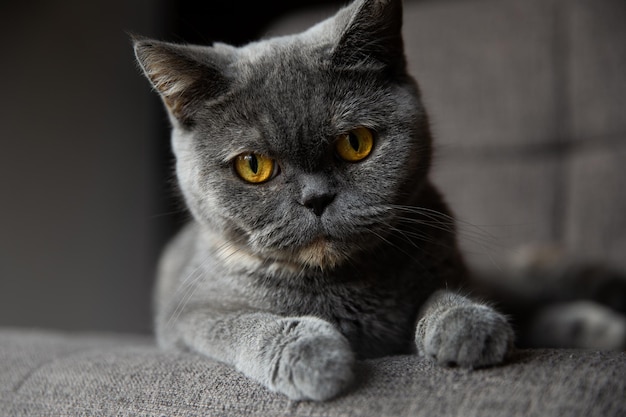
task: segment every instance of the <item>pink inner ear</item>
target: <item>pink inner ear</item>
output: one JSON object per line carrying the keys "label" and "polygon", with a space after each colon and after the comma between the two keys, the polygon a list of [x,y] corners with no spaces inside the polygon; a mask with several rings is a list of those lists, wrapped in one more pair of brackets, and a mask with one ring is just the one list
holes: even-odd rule
{"label": "pink inner ear", "polygon": [[194,105],[202,101],[217,97],[226,91],[227,82],[218,69],[210,65],[218,53],[212,47],[203,47],[171,44],[157,41],[146,40],[137,42],[135,46],[136,56],[144,72],[161,96],[167,108],[174,117],[183,123],[189,122],[196,110]]}

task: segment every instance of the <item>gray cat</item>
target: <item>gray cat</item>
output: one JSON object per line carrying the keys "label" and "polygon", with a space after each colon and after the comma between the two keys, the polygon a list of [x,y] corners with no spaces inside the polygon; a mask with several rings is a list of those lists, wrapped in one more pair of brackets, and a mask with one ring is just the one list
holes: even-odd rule
{"label": "gray cat", "polygon": [[358,0],[329,19],[300,34],[261,41],[237,48],[222,44],[207,47],[178,45],[136,38],[135,53],[144,72],[163,99],[173,124],[172,138],[179,187],[194,218],[169,245],[162,259],[155,296],[157,337],[161,346],[193,351],[228,364],[260,383],[293,399],[324,400],[336,396],[352,384],[354,359],[416,352],[442,365],[472,368],[499,364],[512,347],[513,333],[505,317],[488,306],[452,292],[464,282],[467,272],[457,247],[454,227],[447,207],[429,179],[431,140],[427,118],[416,83],[407,72],[401,33],[402,9],[401,0]]}

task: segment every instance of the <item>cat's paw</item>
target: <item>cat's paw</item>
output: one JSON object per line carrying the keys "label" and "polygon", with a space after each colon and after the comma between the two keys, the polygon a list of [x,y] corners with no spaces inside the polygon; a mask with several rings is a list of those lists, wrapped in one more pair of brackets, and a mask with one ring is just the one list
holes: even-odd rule
{"label": "cat's paw", "polygon": [[304,400],[308,399],[322,401],[336,396],[346,389],[353,381],[354,355],[346,338],[329,323],[319,319],[310,317],[288,318],[279,321],[280,328],[280,342],[275,345],[274,360],[269,384],[272,389],[282,393],[295,400]]}
{"label": "cat's paw", "polygon": [[417,344],[419,353],[444,366],[458,366],[466,368],[474,368],[494,365],[502,362],[513,343],[514,334],[510,325],[503,315],[486,306],[478,304],[471,304],[452,307],[437,317],[431,320],[420,320],[417,329],[417,334],[420,339]]}

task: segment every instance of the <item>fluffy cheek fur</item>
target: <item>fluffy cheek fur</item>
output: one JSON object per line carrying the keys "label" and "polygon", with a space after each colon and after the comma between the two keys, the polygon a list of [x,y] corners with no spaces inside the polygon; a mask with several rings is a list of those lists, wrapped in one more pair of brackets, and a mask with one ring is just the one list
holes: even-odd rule
{"label": "fluffy cheek fur", "polygon": [[[210,162],[215,158],[209,158],[206,152],[199,152],[198,144],[202,140],[197,133],[176,127],[174,127],[172,137],[173,152],[176,158],[176,174],[180,190],[184,197],[186,204],[195,220],[200,224],[233,240],[232,244],[244,242],[243,238],[234,236],[241,234],[243,230],[237,232],[236,223],[225,213],[222,200],[225,192],[229,192],[227,184],[232,178],[226,178],[224,174],[231,175],[230,171]],[[229,230],[234,233],[229,234]]]}

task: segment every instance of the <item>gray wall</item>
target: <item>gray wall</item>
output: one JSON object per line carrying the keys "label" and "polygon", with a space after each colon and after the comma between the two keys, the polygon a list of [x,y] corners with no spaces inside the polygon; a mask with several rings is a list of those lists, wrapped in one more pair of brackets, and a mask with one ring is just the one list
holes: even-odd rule
{"label": "gray wall", "polygon": [[154,263],[161,241],[159,226],[161,211],[154,176],[158,141],[164,139],[159,128],[162,124],[158,101],[137,70],[126,31],[156,36],[164,7],[161,1],[95,0],[72,1],[4,2],[0,6],[0,77],[2,81],[0,111],[0,325],[103,330],[150,331],[149,294]]}

